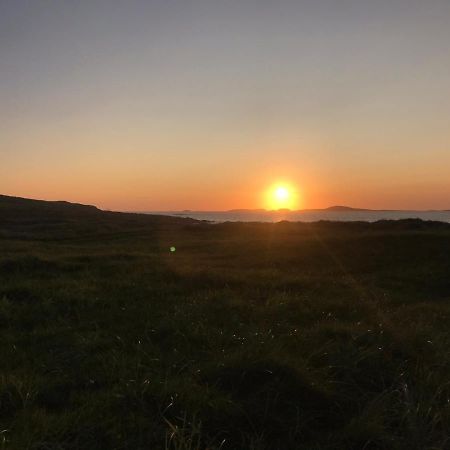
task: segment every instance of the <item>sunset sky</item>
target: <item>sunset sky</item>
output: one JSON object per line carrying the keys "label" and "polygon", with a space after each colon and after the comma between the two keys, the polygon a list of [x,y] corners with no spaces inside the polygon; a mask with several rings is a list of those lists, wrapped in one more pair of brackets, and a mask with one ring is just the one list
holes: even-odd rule
{"label": "sunset sky", "polygon": [[42,199],[59,199],[94,204],[105,209],[145,211],[185,209],[208,210],[266,207],[265,196],[271,185],[291,185],[298,195],[297,208],[318,208],[338,204],[369,208],[450,209],[450,0],[180,0],[100,1],[0,0],[0,193]]}

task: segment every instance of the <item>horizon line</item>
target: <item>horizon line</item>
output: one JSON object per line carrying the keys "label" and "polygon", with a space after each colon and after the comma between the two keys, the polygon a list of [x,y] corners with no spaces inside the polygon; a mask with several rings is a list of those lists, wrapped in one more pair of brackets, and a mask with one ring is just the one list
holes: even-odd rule
{"label": "horizon line", "polygon": [[91,203],[82,203],[81,201],[57,200],[51,200],[39,198],[34,198],[3,194],[0,193],[0,197],[9,197],[33,201],[56,202],[63,202],[88,206],[92,206],[98,209],[105,211],[131,213],[193,213],[211,213],[250,212],[273,213],[293,213],[315,211],[344,212],[344,211],[367,212],[399,212],[403,211],[408,212],[450,212],[450,207],[437,209],[433,208],[422,209],[418,208],[407,209],[405,208],[371,208],[355,207],[344,205],[332,205],[327,207],[319,208],[289,209],[291,208],[268,209],[264,208],[235,208],[219,210],[209,209],[138,209],[129,209],[103,208]]}

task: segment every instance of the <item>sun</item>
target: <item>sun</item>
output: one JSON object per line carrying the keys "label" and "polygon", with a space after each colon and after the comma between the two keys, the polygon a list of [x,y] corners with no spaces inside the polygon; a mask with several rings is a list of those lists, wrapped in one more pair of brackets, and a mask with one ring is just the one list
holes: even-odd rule
{"label": "sun", "polygon": [[297,205],[298,196],[297,191],[293,186],[285,183],[277,183],[269,188],[266,194],[266,205],[268,209],[276,210],[279,209],[295,209]]}
{"label": "sun", "polygon": [[288,200],[290,195],[289,191],[286,187],[282,186],[278,186],[280,187],[277,187],[274,193],[275,198],[280,202],[283,202]]}

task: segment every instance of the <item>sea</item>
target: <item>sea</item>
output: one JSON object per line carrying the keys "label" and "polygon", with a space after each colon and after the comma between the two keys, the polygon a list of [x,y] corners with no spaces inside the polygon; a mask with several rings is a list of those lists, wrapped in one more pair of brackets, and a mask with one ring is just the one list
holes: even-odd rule
{"label": "sea", "polygon": [[373,222],[384,220],[419,219],[426,221],[438,221],[450,223],[450,211],[411,211],[401,210],[397,211],[391,210],[350,210],[344,211],[328,210],[282,211],[246,210],[238,210],[234,211],[162,211],[144,212],[147,214],[165,215],[190,218],[217,223],[230,222],[278,222],[282,221],[301,222],[332,221],[352,222],[357,221]]}

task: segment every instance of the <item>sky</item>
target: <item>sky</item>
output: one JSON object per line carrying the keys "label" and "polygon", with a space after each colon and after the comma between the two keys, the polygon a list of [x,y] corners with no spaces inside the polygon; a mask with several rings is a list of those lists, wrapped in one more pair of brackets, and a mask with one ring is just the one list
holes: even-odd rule
{"label": "sky", "polygon": [[105,209],[140,211],[163,210],[218,210],[266,207],[267,189],[275,185],[290,186],[297,194],[297,208],[319,208],[337,204],[358,207],[400,209],[450,209],[450,0],[111,0],[0,0],[0,193],[33,198],[74,201],[96,205]]}

